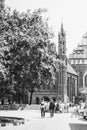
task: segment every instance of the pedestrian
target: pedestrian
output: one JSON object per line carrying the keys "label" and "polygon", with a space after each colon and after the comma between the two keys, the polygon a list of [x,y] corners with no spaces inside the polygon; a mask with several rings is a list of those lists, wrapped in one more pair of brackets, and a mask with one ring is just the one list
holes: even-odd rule
{"label": "pedestrian", "polygon": [[41,113],[41,117],[45,117],[45,103],[43,98],[40,105]]}
{"label": "pedestrian", "polygon": [[57,100],[55,103],[55,112],[59,112],[59,102]]}
{"label": "pedestrian", "polygon": [[77,104],[73,106],[73,110],[71,116],[71,117],[75,116],[73,117],[79,117],[79,110],[80,108]]}
{"label": "pedestrian", "polygon": [[81,106],[81,110],[83,110],[85,107],[85,102],[83,101],[81,101],[80,106]]}
{"label": "pedestrian", "polygon": [[59,112],[62,113],[64,112],[64,106],[65,104],[61,101],[60,100],[59,107]]}
{"label": "pedestrian", "polygon": [[68,114],[69,110],[69,102],[67,102],[66,105],[66,111]]}
{"label": "pedestrian", "polygon": [[74,117],[72,116],[76,117],[76,105],[74,105],[72,111],[71,117]]}
{"label": "pedestrian", "polygon": [[49,105],[50,115],[50,117],[53,117],[54,116],[55,104],[52,98]]}

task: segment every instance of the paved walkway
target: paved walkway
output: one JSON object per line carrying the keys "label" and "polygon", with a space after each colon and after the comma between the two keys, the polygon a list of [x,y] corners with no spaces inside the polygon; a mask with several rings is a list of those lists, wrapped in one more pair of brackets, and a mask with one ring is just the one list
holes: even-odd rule
{"label": "paved walkway", "polygon": [[24,117],[26,121],[24,125],[14,126],[10,126],[10,125],[5,127],[1,127],[0,130],[87,130],[87,121],[86,121],[81,118],[80,119],[76,118],[72,117],[74,118],[69,117],[72,115],[70,113],[66,114],[68,113],[60,114],[55,114],[54,117],[50,118],[50,114],[48,113],[47,112],[45,118],[41,118],[40,113],[40,111],[38,110],[20,110],[18,111],[0,111],[0,116],[9,116]]}

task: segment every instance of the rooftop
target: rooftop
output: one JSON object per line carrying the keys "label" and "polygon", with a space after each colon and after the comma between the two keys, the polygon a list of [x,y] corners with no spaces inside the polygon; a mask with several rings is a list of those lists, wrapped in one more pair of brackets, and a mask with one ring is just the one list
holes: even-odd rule
{"label": "rooftop", "polygon": [[68,61],[67,66],[67,72],[74,75],[79,76],[70,64]]}

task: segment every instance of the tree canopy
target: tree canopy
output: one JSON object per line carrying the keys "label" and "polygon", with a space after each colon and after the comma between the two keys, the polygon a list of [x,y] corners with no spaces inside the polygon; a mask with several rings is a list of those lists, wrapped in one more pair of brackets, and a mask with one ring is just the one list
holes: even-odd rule
{"label": "tree canopy", "polygon": [[28,10],[25,12],[20,13],[16,10],[11,11],[11,9],[9,8],[5,8],[1,11],[0,30],[0,48],[1,52],[0,56],[1,60],[1,65],[5,68],[6,86],[12,92],[17,95],[18,95],[19,100],[23,100],[23,96],[26,91],[28,91],[31,93],[31,97],[30,102],[31,104],[32,96],[32,95],[36,88],[40,89],[42,85],[49,85],[51,88],[55,82],[56,66],[57,58],[56,60],[55,44],[51,42],[51,38],[53,37],[53,33],[51,32],[47,22],[48,21],[43,19],[42,14],[46,11],[41,9],[40,9],[32,11]]}

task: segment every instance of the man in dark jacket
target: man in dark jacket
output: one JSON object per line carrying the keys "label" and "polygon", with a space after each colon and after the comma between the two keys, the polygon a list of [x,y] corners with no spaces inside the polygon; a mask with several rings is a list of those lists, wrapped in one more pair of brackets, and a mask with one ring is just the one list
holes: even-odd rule
{"label": "man in dark jacket", "polygon": [[45,117],[45,103],[43,98],[40,105],[41,113],[41,117]]}
{"label": "man in dark jacket", "polygon": [[49,105],[50,115],[50,117],[53,117],[54,115],[55,104],[52,98]]}

